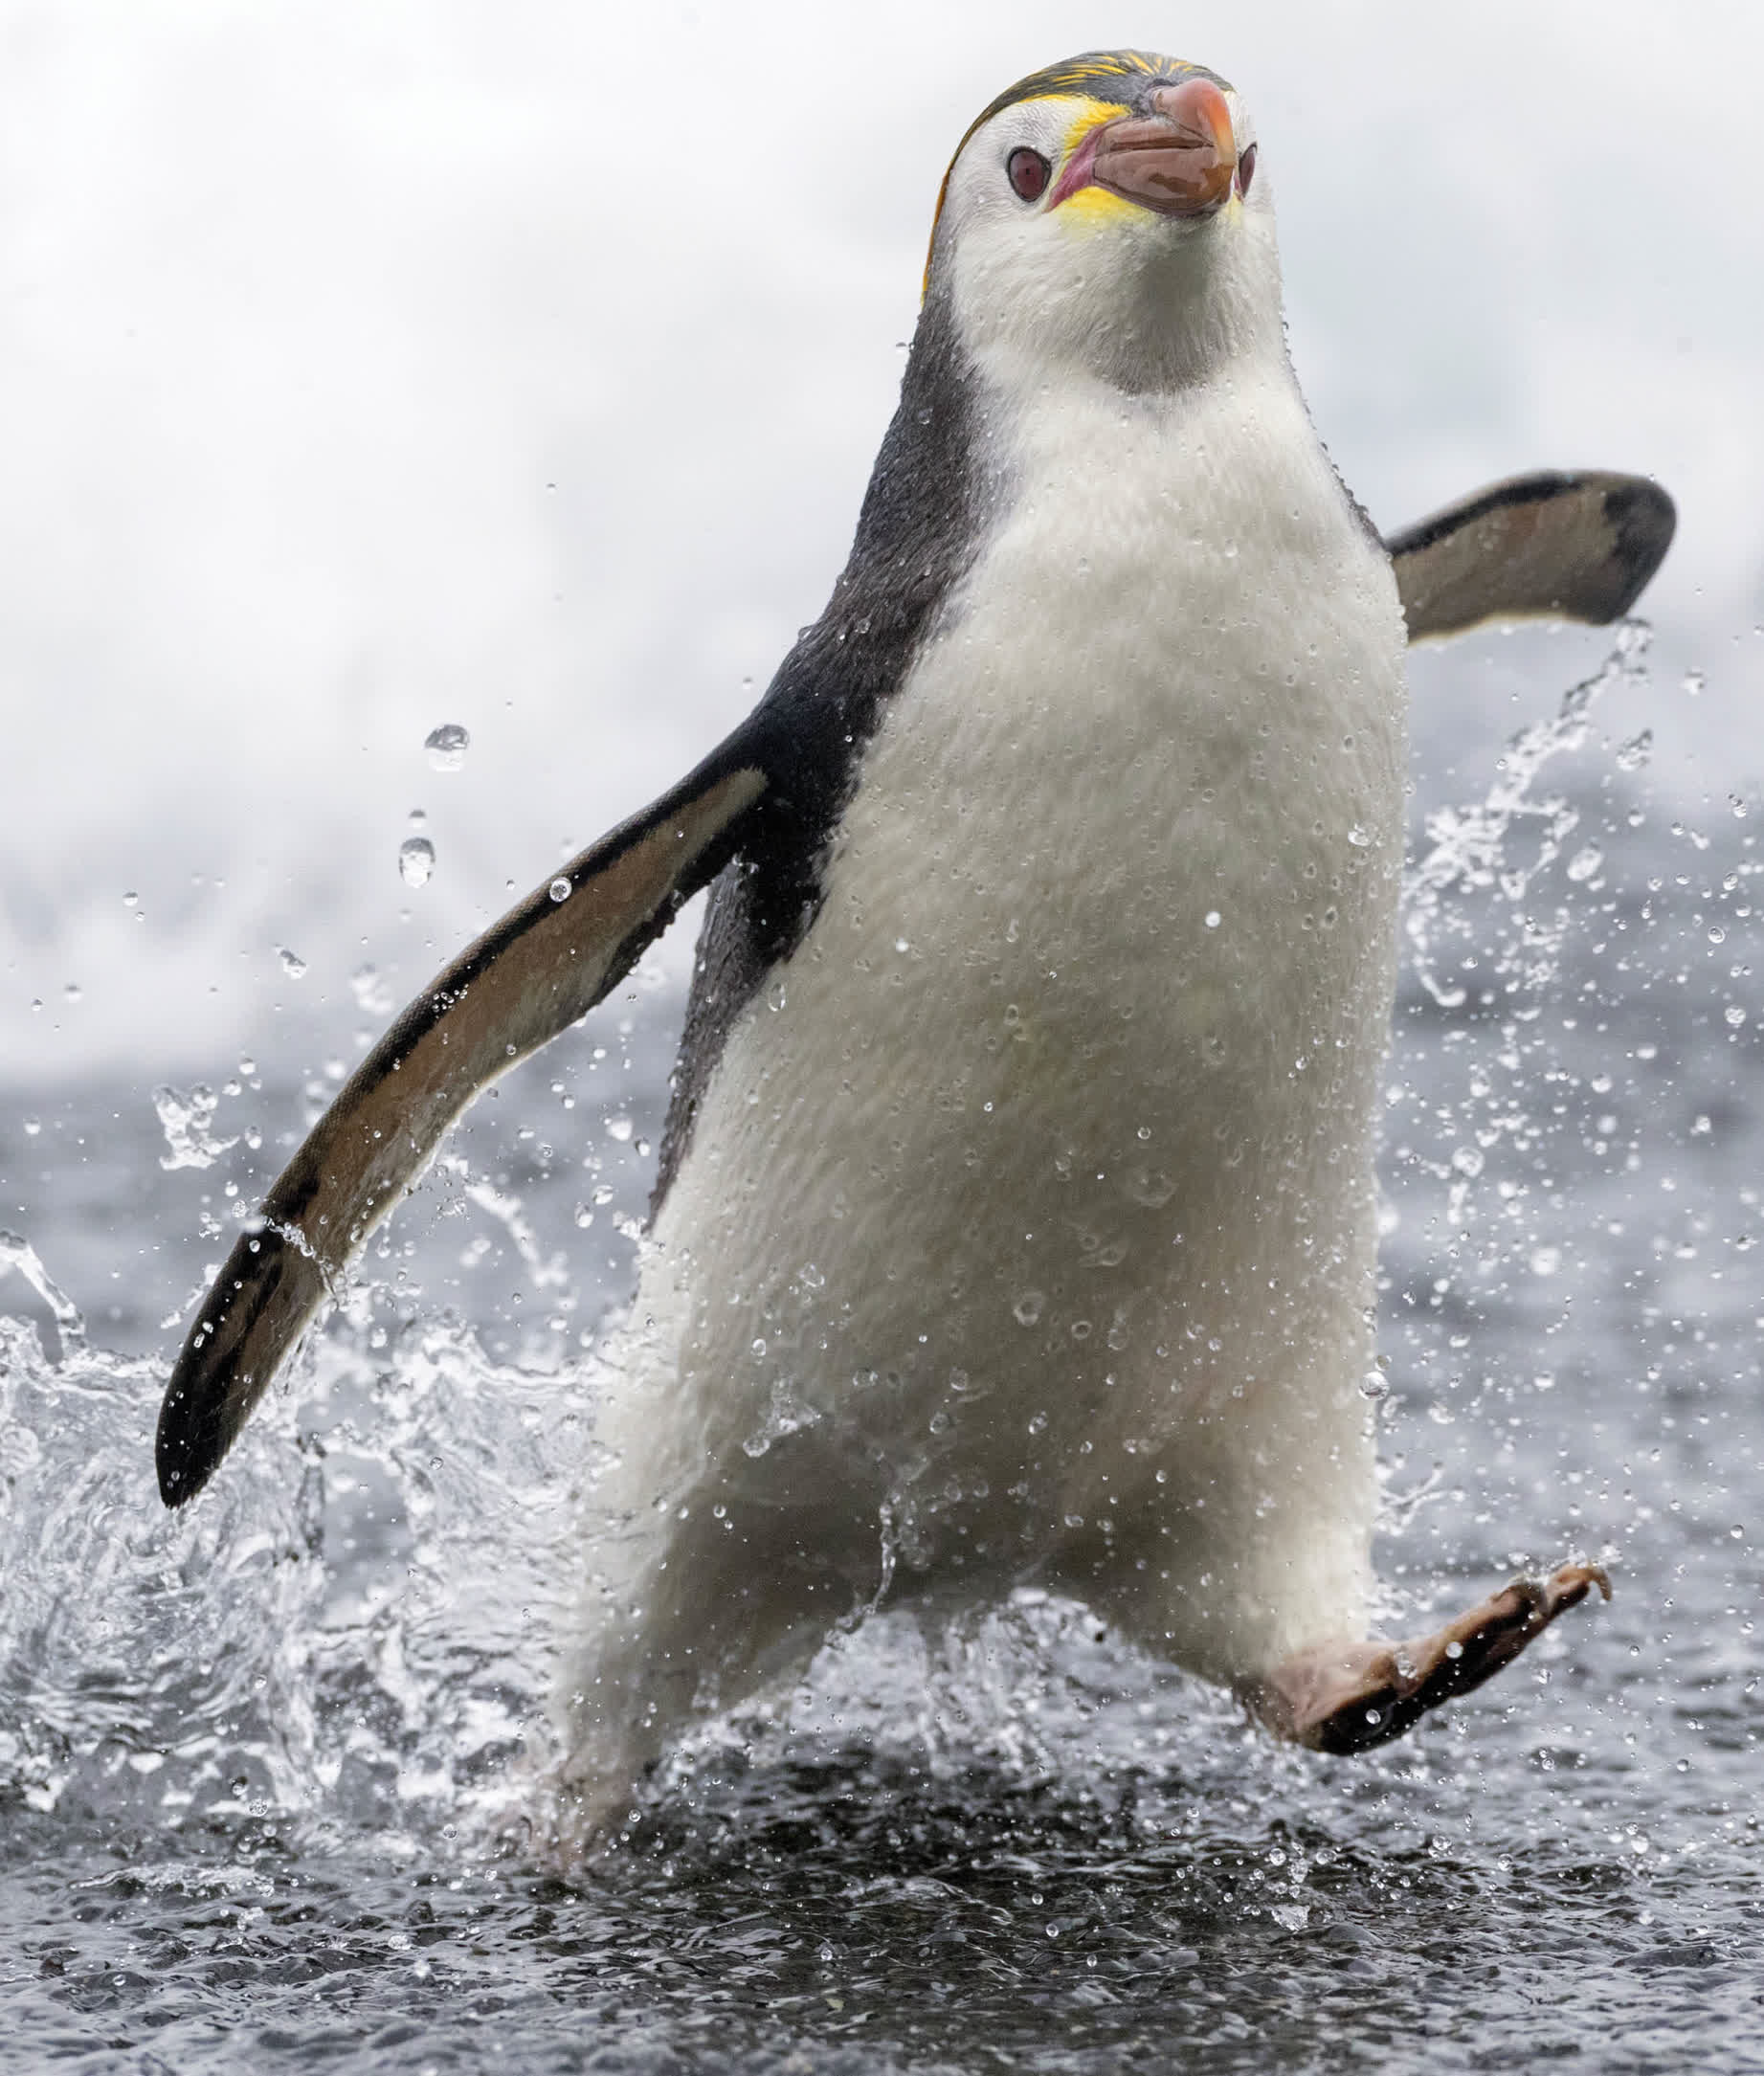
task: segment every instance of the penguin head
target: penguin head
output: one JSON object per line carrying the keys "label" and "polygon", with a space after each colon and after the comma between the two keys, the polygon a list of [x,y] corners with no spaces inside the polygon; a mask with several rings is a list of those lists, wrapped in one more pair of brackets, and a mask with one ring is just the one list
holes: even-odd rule
{"label": "penguin head", "polygon": [[1022,379],[1081,368],[1129,391],[1150,391],[1194,380],[1247,349],[1284,350],[1272,207],[1252,123],[1234,88],[1210,70],[1150,54],[1125,51],[1084,55],[1028,77],[1000,95],[971,124],[945,175],[925,278],[927,302],[946,300],[959,335],[977,359]]}

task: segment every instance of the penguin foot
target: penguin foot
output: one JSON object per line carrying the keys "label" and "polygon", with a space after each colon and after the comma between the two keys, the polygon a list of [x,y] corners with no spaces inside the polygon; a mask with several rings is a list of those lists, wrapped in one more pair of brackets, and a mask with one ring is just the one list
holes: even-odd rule
{"label": "penguin foot", "polygon": [[1379,1641],[1320,1645],[1296,1653],[1261,1679],[1239,1683],[1237,1691],[1249,1711],[1279,1738],[1333,1754],[1356,1753],[1404,1734],[1423,1713],[1478,1686],[1516,1657],[1560,1614],[1579,1603],[1595,1585],[1608,1601],[1612,1587],[1602,1568],[1591,1565],[1569,1565],[1545,1582],[1522,1577],[1425,1639],[1392,1643]]}

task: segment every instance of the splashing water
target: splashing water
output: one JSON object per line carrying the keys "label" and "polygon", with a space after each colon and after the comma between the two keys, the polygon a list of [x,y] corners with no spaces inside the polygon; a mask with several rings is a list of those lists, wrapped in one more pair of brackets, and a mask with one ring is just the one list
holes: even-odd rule
{"label": "splashing water", "polygon": [[[1475,936],[1482,918],[1475,904],[1446,898],[1496,889],[1509,907],[1517,907],[1537,877],[1554,861],[1580,820],[1580,813],[1563,793],[1534,795],[1533,787],[1549,764],[1586,745],[1595,704],[1619,684],[1638,685],[1645,681],[1645,657],[1652,634],[1646,623],[1633,619],[1620,624],[1615,646],[1599,671],[1565,693],[1554,718],[1528,725],[1509,740],[1487,795],[1474,806],[1440,808],[1426,818],[1429,848],[1404,877],[1403,922],[1416,975],[1442,1008],[1459,1009],[1469,998],[1470,985],[1464,978],[1441,979],[1438,968],[1451,946],[1466,944]],[[1524,942],[1529,957],[1521,966],[1505,961],[1498,976],[1521,988],[1547,982],[1568,916],[1560,910],[1548,926],[1528,920]],[[1581,854],[1579,872],[1570,865],[1571,878],[1587,878],[1597,866]],[[1531,839],[1529,855],[1520,855],[1513,840],[1523,833]]]}
{"label": "splashing water", "polygon": [[[542,1545],[554,1532],[564,1486],[532,1447],[541,1378],[490,1363],[459,1328],[408,1323],[391,1355],[369,1345],[384,1334],[358,1292],[331,1331],[298,1364],[293,1392],[264,1411],[203,1505],[174,1517],[159,1508],[151,1478],[151,1422],[162,1376],[157,1366],[87,1351],[71,1335],[59,1364],[45,1359],[27,1322],[0,1320],[0,1462],[7,1497],[0,1541],[0,1793],[47,1813],[69,1796],[142,1822],[183,1826],[274,1811],[399,1832],[462,1821],[480,1790],[485,1809],[499,1804],[545,1687]],[[378,1373],[370,1444],[352,1432],[365,1380]]]}
{"label": "splashing water", "polygon": [[499,1190],[486,1179],[474,1175],[468,1164],[457,1155],[443,1154],[435,1165],[459,1181],[463,1198],[495,1217],[507,1233],[536,1289],[559,1291],[566,1308],[572,1308],[568,1259],[561,1251],[546,1255],[518,1197]]}
{"label": "splashing water", "polygon": [[32,1244],[20,1236],[0,1230],[0,1276],[16,1272],[43,1301],[56,1327],[64,1351],[83,1350],[86,1337],[85,1324],[77,1306],[49,1275]]}
{"label": "splashing water", "polygon": [[237,1137],[216,1138],[211,1128],[220,1099],[211,1087],[200,1084],[184,1093],[168,1085],[155,1086],[151,1097],[170,1151],[160,1156],[160,1166],[167,1171],[185,1167],[205,1169],[239,1143]]}

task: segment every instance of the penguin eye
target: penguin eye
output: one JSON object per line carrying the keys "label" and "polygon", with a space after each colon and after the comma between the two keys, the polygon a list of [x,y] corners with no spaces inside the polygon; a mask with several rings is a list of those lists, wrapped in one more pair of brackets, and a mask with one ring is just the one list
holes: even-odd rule
{"label": "penguin eye", "polygon": [[1038,152],[1027,147],[1018,147],[1010,154],[1006,166],[1007,176],[1015,193],[1025,202],[1033,202],[1038,199],[1046,189],[1051,170],[1050,162]]}
{"label": "penguin eye", "polygon": [[1238,173],[1239,190],[1240,196],[1246,197],[1255,172],[1258,147],[1253,141],[1243,150],[1239,157]]}

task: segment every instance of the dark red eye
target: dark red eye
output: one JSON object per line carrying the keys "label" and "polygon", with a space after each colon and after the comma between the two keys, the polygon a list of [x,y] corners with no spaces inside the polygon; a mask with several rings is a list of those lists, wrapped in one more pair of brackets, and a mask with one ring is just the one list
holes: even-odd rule
{"label": "dark red eye", "polygon": [[1045,190],[1051,172],[1050,162],[1039,153],[1028,147],[1019,147],[1011,153],[1007,161],[1007,175],[1014,191],[1024,202],[1035,202]]}
{"label": "dark red eye", "polygon": [[1253,141],[1243,150],[1239,158],[1238,171],[1239,191],[1240,196],[1247,196],[1255,171],[1258,147]]}

